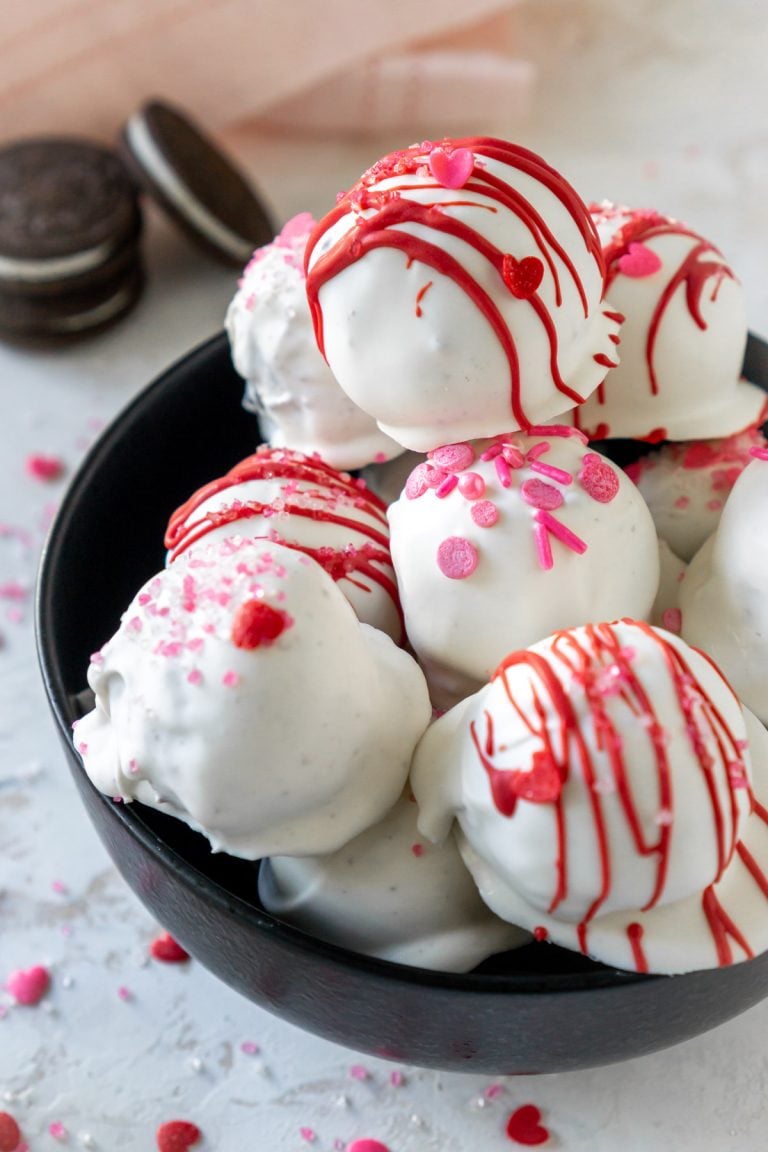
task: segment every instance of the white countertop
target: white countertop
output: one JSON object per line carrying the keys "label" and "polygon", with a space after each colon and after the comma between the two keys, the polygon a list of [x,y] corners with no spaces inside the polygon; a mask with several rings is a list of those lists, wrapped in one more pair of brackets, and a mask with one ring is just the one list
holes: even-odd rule
{"label": "white countertop", "polygon": [[[194,1121],[204,1133],[200,1148],[222,1152],[331,1151],[358,1137],[377,1138],[393,1152],[451,1152],[513,1148],[504,1131],[507,1115],[522,1103],[536,1103],[552,1136],[545,1146],[575,1152],[707,1152],[764,1150],[768,1120],[768,1001],[713,1032],[667,1052],[603,1069],[501,1082],[486,1098],[490,1078],[399,1068],[310,1037],[243,1000],[195,963],[175,967],[148,960],[148,944],[159,930],[115,871],[85,816],[68,775],[39,682],[32,633],[32,587],[46,525],[67,479],[46,484],[27,475],[24,462],[32,452],[60,456],[71,476],[88,442],[134,393],[176,357],[218,329],[236,277],[209,264],[151,213],[148,241],[150,276],[147,292],[132,316],[104,335],[57,353],[0,348],[0,986],[10,970],[42,963],[52,969],[52,990],[37,1007],[18,1007],[0,987],[0,1107],[16,1116],[31,1152],[68,1148],[151,1149],[158,1124],[177,1117]],[[768,22],[759,3],[670,2],[663,16],[648,1],[610,23],[607,2],[589,6],[606,14],[574,38],[561,79],[543,72],[535,117],[519,138],[562,169],[586,199],[609,197],[678,214],[720,246],[746,285],[751,327],[768,333],[768,90],[763,59]],[[281,219],[304,207],[322,212],[334,194],[384,149],[377,143],[339,146],[265,138],[251,141],[249,158]],[[59,1122],[67,1132],[64,1143],[48,1130]],[[309,171],[313,194],[302,198]]]}

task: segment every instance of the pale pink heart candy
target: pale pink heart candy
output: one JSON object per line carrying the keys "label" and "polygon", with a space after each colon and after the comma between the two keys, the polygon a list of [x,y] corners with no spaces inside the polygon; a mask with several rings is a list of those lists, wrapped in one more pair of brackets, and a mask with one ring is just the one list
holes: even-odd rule
{"label": "pale pink heart candy", "polygon": [[474,155],[468,148],[460,148],[449,152],[438,146],[430,152],[428,162],[429,168],[432,174],[441,186],[450,189],[460,189],[466,184],[473,170],[475,160]]}
{"label": "pale pink heart candy", "polygon": [[7,989],[14,998],[18,1004],[31,1006],[37,1004],[45,994],[50,984],[50,977],[48,972],[43,966],[34,966],[26,970],[14,970],[9,976],[6,983]]}
{"label": "pale pink heart candy", "polygon": [[641,243],[635,242],[629,244],[627,252],[618,259],[618,267],[622,274],[634,278],[644,278],[652,275],[661,269],[662,262],[659,256],[649,248]]}

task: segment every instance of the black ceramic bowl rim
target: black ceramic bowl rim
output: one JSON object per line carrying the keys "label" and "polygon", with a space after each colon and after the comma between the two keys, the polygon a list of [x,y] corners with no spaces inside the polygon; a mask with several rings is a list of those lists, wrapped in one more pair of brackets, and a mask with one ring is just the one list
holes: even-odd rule
{"label": "black ceramic bowl rim", "polygon": [[[380,981],[467,993],[535,996],[542,993],[568,998],[601,990],[608,993],[635,986],[657,984],[688,978],[641,974],[600,966],[573,972],[446,973],[417,968],[370,957],[317,939],[269,915],[204,873],[160,837],[144,819],[141,804],[119,804],[98,792],[88,779],[72,743],[71,728],[78,711],[66,684],[51,625],[56,608],[56,585],[61,553],[81,499],[126,427],[139,420],[152,397],[164,391],[179,371],[192,371],[208,357],[227,351],[226,334],[222,332],[195,348],[146,387],[117,415],[86,455],[71,482],[52,525],[41,559],[36,600],[36,632],[38,655],[46,694],[63,744],[79,788],[89,794],[89,800],[103,806],[105,819],[119,822],[131,838],[186,889],[197,892],[228,916],[234,916],[254,929],[282,941],[290,952],[327,958],[335,968],[361,974],[376,975]],[[768,344],[750,335],[744,367],[747,378],[768,380]],[[686,1037],[681,1036],[641,1049],[646,1052]],[[740,1011],[761,997],[755,993],[736,1011]],[[711,1027],[729,1017],[724,1014],[703,1027]],[[755,960],[738,967],[751,967]],[[593,1058],[588,1064],[601,1063]]]}

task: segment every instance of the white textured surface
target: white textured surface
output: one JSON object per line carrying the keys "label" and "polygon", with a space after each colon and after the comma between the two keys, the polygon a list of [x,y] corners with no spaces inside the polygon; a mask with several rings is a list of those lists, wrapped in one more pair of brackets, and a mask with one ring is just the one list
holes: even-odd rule
{"label": "white textured surface", "polygon": [[[729,1152],[761,1152],[765,1148],[768,1002],[712,1033],[667,1052],[602,1070],[504,1082],[502,1094],[478,1107],[489,1078],[407,1070],[401,1088],[389,1084],[390,1067],[305,1035],[240,999],[195,964],[179,969],[146,962],[147,945],[158,929],[112,869],[75,796],[46,709],[34,660],[30,601],[0,600],[0,668],[0,980],[13,968],[49,962],[53,972],[53,991],[38,1008],[12,1008],[0,1021],[0,1107],[16,1114],[32,1152],[58,1149],[47,1125],[60,1119],[71,1134],[64,1148],[146,1152],[159,1122],[181,1116],[197,1122],[206,1135],[201,1151],[330,1152],[336,1139],[373,1136],[397,1152],[490,1152],[514,1148],[503,1133],[507,1113],[524,1101],[538,1104],[553,1135],[550,1146],[568,1152]],[[768,331],[768,139],[763,122],[768,101],[764,0],[713,0],[540,2],[530,48],[539,59],[544,38],[556,36],[562,50],[557,69],[543,68],[536,118],[521,142],[541,150],[585,195],[658,206],[687,220],[721,246],[745,285],[752,329]],[[0,535],[0,585],[13,578],[31,587],[48,502],[59,498],[62,485],[44,486],[26,477],[23,460],[32,451],[57,452],[74,468],[94,418],[107,419],[166,363],[218,327],[233,288],[231,274],[211,268],[162,229],[152,228],[153,272],[149,292],[133,316],[105,335],[58,356],[0,349],[0,523],[26,527],[34,537],[29,553],[15,539]],[[291,145],[266,137],[255,148],[254,170],[284,219],[302,208],[318,211],[372,159],[403,140],[356,146],[340,156],[326,142]],[[248,1039],[261,1045],[260,1054],[244,1055],[239,1045]],[[370,1069],[365,1083],[349,1076],[356,1063]],[[303,1141],[301,1127],[317,1131],[314,1145]],[[21,606],[24,621],[7,620],[7,611]],[[121,985],[134,993],[130,1002],[117,997]],[[51,890],[54,879],[66,883],[66,894]]]}

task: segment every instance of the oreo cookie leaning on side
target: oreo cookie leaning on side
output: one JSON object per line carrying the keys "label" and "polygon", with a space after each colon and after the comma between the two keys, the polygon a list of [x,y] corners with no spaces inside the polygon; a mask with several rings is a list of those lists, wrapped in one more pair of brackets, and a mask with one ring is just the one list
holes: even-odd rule
{"label": "oreo cookie leaning on side", "polygon": [[123,315],[138,299],[143,281],[139,242],[141,218],[136,191],[117,153],[80,137],[41,137],[17,141],[0,150],[0,335],[16,339],[67,338],[100,329]]}
{"label": "oreo cookie leaning on side", "polygon": [[266,208],[253,188],[232,161],[181,111],[161,101],[148,101],[131,116],[122,134],[122,154],[128,168],[141,186],[199,246],[224,263],[241,269],[255,249],[271,241],[276,230]]}

